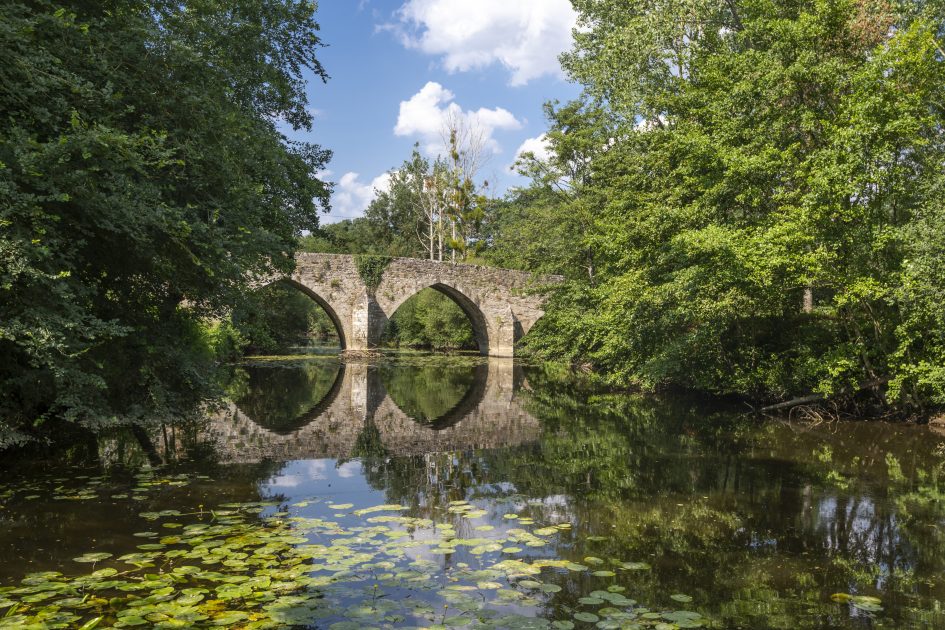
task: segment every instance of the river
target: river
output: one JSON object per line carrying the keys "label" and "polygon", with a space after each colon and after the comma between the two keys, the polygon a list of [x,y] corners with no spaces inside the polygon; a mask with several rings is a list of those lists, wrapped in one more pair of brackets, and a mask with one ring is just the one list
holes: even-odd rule
{"label": "river", "polygon": [[316,356],[250,361],[235,372],[228,404],[209,412],[204,422],[152,432],[150,449],[127,433],[106,434],[67,457],[8,468],[0,483],[0,628],[146,627],[325,628],[340,630],[393,627],[464,628],[945,628],[945,495],[942,480],[945,438],[924,427],[862,422],[809,423],[757,419],[738,408],[705,401],[594,392],[554,369],[480,358],[397,356],[361,363]]}

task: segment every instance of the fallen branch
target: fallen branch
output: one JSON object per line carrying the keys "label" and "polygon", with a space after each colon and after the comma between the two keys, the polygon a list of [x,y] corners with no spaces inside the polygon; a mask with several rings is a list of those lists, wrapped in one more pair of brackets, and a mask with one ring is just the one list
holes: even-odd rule
{"label": "fallen branch", "polygon": [[[821,394],[812,394],[805,396],[796,398],[761,408],[758,412],[763,413],[793,408],[798,406],[824,402],[828,400],[828,396]],[[855,390],[851,391],[849,390],[841,392],[839,395],[849,395],[854,394],[883,385],[889,381],[888,377],[871,381],[861,385]]]}
{"label": "fallen branch", "polygon": [[826,401],[826,396],[819,394],[796,398],[779,403],[763,407],[758,412],[763,413],[784,409],[787,409],[802,405]]}

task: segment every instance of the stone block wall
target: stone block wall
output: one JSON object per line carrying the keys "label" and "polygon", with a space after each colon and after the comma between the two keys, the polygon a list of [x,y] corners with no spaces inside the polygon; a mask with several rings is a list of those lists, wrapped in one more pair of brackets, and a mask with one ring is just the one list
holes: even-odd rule
{"label": "stone block wall", "polygon": [[284,279],[316,300],[326,311],[335,323],[345,349],[362,350],[374,347],[379,343],[388,320],[403,302],[427,287],[437,289],[452,298],[469,317],[482,355],[513,357],[515,344],[543,314],[544,297],[537,292],[540,288],[560,281],[559,277],[536,277],[529,273],[488,267],[395,257],[389,261],[379,285],[374,291],[370,291],[358,273],[355,257],[350,255],[302,253],[297,256],[297,267],[291,278]]}

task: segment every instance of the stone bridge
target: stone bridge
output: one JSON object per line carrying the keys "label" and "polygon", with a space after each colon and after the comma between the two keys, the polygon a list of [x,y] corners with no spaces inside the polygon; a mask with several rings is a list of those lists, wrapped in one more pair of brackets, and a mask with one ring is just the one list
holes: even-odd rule
{"label": "stone bridge", "polygon": [[377,455],[400,456],[506,446],[536,441],[541,435],[540,423],[521,407],[516,391],[516,367],[509,359],[492,359],[478,367],[475,383],[456,405],[442,416],[427,424],[417,422],[401,410],[387,392],[379,375],[373,366],[362,363],[343,363],[334,384],[322,400],[306,414],[304,426],[292,432],[280,433],[266,429],[234,405],[214,417],[204,437],[214,444],[214,450],[222,463],[255,463],[266,459],[277,461],[332,458],[339,459]]}
{"label": "stone bridge", "polygon": [[343,349],[357,351],[375,347],[379,344],[388,320],[405,301],[425,288],[432,288],[450,297],[469,317],[481,355],[511,358],[516,343],[543,314],[543,297],[537,293],[541,287],[562,280],[556,276],[537,277],[525,272],[463,264],[404,258],[390,258],[377,287],[368,287],[358,271],[356,257],[351,255],[301,253],[297,255],[296,269],[290,277],[271,280],[286,282],[313,298],[327,313],[335,325]]}

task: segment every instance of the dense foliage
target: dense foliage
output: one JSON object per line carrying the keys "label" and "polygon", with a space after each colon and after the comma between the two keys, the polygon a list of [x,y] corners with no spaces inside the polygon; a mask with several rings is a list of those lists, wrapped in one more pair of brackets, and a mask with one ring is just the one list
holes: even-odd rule
{"label": "dense foliage", "polygon": [[317,225],[317,210],[327,203],[328,188],[314,176],[330,156],[318,146],[287,141],[278,127],[311,128],[302,72],[326,78],[314,54],[319,45],[313,3],[299,0],[226,2],[216,0],[148,1],[21,0],[0,5],[0,241],[0,418],[7,438],[24,439],[52,418],[64,418],[94,427],[124,419],[173,416],[188,410],[210,378],[208,348],[199,323],[240,303],[250,276],[291,268],[298,234]]}
{"label": "dense foliage", "polygon": [[[818,392],[829,396],[870,388],[888,405],[912,409],[945,404],[945,321],[942,314],[945,162],[943,91],[942,9],[935,3],[864,0],[685,2],[666,5],[642,0],[574,0],[580,17],[574,50],[562,57],[565,71],[585,88],[580,102],[550,106],[552,159],[525,165],[536,180],[498,218],[495,261],[540,269],[535,261],[569,243],[572,252],[555,258],[571,280],[531,335],[530,347],[541,354],[590,363],[612,382],[654,388],[669,385],[765,398],[781,398]],[[553,226],[560,217],[570,229],[526,230],[536,223]]]}
{"label": "dense foliage", "polygon": [[376,291],[382,280],[384,272],[390,262],[390,258],[385,256],[369,254],[358,254],[353,257],[358,273],[368,290],[372,292]]}
{"label": "dense foliage", "polygon": [[429,349],[440,351],[463,350],[478,350],[469,318],[455,302],[444,294],[428,287],[403,303],[392,316],[385,331],[384,341],[389,344],[402,347]]}
{"label": "dense foliage", "polygon": [[495,204],[486,194],[489,182],[478,183],[475,178],[483,160],[480,136],[475,131],[461,128],[450,133],[449,157],[439,156],[432,160],[423,156],[415,145],[410,157],[387,173],[389,185],[383,190],[376,190],[362,217],[323,226],[302,240],[304,251],[329,253],[366,254],[473,262],[479,262],[476,255],[486,246],[486,235],[483,224]]}
{"label": "dense foliage", "polygon": [[289,351],[293,346],[308,345],[314,343],[334,346],[339,344],[337,331],[328,315],[316,302],[293,287],[280,284],[275,284],[255,292],[234,311],[228,321],[220,325],[230,328],[236,334],[235,352],[229,353],[219,349],[218,354],[221,358],[237,358],[239,351],[251,354],[271,354]]}
{"label": "dense foliage", "polygon": [[[945,110],[942,105],[945,9],[939,2],[872,0],[688,0],[668,5],[641,0],[573,0],[580,19],[573,50],[561,57],[564,70],[585,89],[576,102],[547,104],[549,159],[526,156],[518,165],[533,183],[497,201],[483,196],[489,185],[479,179],[483,147],[478,131],[448,122],[446,155],[430,160],[415,150],[377,194],[363,218],[319,228],[316,213],[330,191],[315,175],[330,155],[318,146],[288,141],[279,128],[310,129],[303,72],[326,78],[314,53],[320,44],[311,1],[183,2],[24,0],[0,6],[0,199],[0,445],[29,438],[57,417],[95,428],[121,421],[176,417],[191,409],[213,383],[213,352],[274,351],[308,334],[327,332],[327,319],[303,298],[281,288],[257,294],[247,290],[252,278],[291,269],[295,249],[359,254],[365,276],[375,279],[388,255],[472,261],[566,276],[525,345],[534,355],[585,364],[609,383],[653,389],[674,386],[765,400],[868,392],[888,409],[915,412],[945,405],[945,206]],[[463,312],[439,292],[427,291],[391,319],[390,344],[442,349],[473,345]]]}

